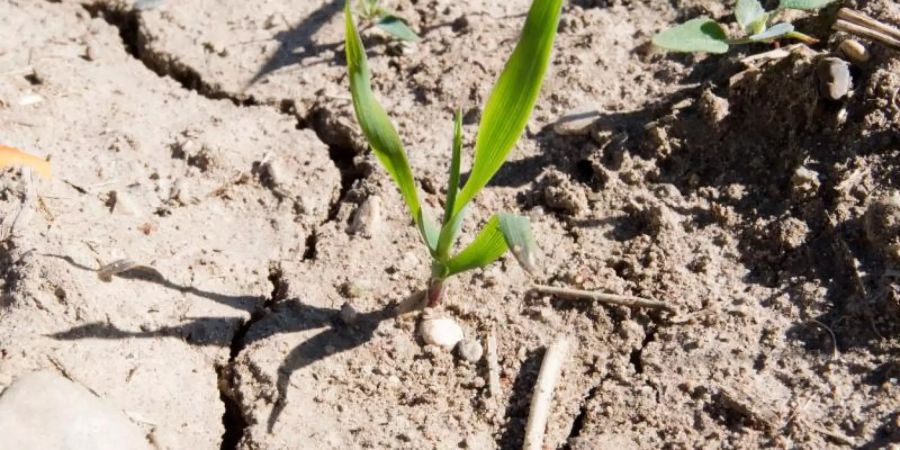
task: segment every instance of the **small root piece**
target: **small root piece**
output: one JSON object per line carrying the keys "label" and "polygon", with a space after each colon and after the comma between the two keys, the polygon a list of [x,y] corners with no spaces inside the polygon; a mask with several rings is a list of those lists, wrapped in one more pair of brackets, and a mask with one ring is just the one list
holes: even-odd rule
{"label": "small root piece", "polygon": [[541,285],[532,285],[531,291],[542,294],[551,295],[563,298],[580,299],[586,299],[608,304],[623,306],[665,310],[672,313],[676,313],[676,309],[669,304],[656,300],[637,297],[582,290]]}
{"label": "small root piece", "polygon": [[832,329],[826,325],[822,322],[816,319],[811,319],[810,322],[824,329],[830,335],[832,343],[832,350],[831,359],[835,359],[838,355],[837,342],[836,336]]}
{"label": "small root piece", "polygon": [[492,399],[498,399],[500,396],[500,371],[498,359],[498,349],[496,335],[495,331],[492,329],[488,334],[486,338],[486,352],[488,375],[488,382],[489,392]]}
{"label": "small root piece", "polygon": [[540,450],[544,448],[543,441],[549,416],[554,390],[560,376],[563,365],[568,355],[570,343],[568,337],[562,336],[555,341],[547,350],[543,360],[533,393],[524,438],[523,450]]}
{"label": "small root piece", "polygon": [[854,447],[856,446],[855,440],[852,438],[841,433],[830,430],[817,426],[802,418],[798,418],[797,421],[809,429],[829,438],[838,443]]}
{"label": "small root piece", "polygon": [[98,269],[97,272],[98,278],[102,281],[107,282],[111,282],[113,276],[130,270],[137,269],[143,270],[150,273],[159,278],[163,277],[157,270],[150,266],[137,263],[131,260],[125,259],[121,259],[105,265]]}

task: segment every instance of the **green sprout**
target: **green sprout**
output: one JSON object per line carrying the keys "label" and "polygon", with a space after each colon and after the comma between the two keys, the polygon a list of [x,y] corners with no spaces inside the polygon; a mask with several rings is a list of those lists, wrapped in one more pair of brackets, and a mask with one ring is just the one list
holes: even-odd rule
{"label": "green sprout", "polygon": [[781,0],[778,8],[772,11],[766,11],[758,0],[737,0],[735,16],[743,35],[736,39],[729,38],[723,26],[714,20],[706,17],[696,18],[661,32],[652,39],[654,45],[668,50],[680,52],[693,52],[726,53],[730,45],[769,42],[783,38],[791,38],[810,44],[818,42],[815,38],[794,30],[793,24],[787,23],[773,23],[778,13],[785,9],[806,10],[819,10],[835,0]]}
{"label": "green sprout", "polygon": [[561,13],[562,0],[533,0],[520,39],[501,73],[485,106],[476,139],[472,169],[465,184],[460,187],[460,170],[463,141],[461,113],[457,112],[455,116],[448,189],[440,228],[427,217],[420,203],[413,175],[399,137],[387,114],[376,99],[370,85],[370,75],[366,55],[349,6],[345,7],[346,32],[345,47],[353,104],[357,119],[375,155],[398,186],[415,224],[432,257],[431,276],[427,291],[428,306],[437,306],[442,300],[445,280],[460,273],[490,264],[510,250],[523,268],[530,272],[536,271],[536,247],[528,218],[503,213],[492,216],[470,244],[455,254],[451,254],[470,201],[486,186],[502,165],[524,130],[537,98],[547,68]]}
{"label": "green sprout", "polygon": [[361,20],[381,29],[397,39],[410,42],[418,42],[420,38],[407,24],[405,20],[395,15],[381,5],[381,0],[360,0],[360,5],[358,9]]}

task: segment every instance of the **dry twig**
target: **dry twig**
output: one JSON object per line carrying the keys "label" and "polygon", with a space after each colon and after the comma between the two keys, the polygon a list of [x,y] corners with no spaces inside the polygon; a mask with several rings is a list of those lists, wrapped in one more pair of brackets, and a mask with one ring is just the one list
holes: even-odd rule
{"label": "dry twig", "polygon": [[495,331],[492,329],[486,337],[486,351],[488,374],[488,384],[490,396],[495,399],[500,397],[500,372],[498,358],[498,349],[496,335]]}
{"label": "dry twig", "polygon": [[569,339],[564,336],[559,338],[548,348],[543,360],[537,381],[533,392],[528,420],[525,431],[523,450],[543,450],[543,440],[549,416],[553,393],[569,350]]}
{"label": "dry twig", "polygon": [[584,299],[591,300],[603,303],[623,306],[665,310],[672,313],[676,312],[675,308],[661,301],[632,296],[603,293],[599,292],[557,287],[542,285],[533,285],[531,290],[538,293],[556,296],[561,298]]}
{"label": "dry twig", "polygon": [[838,19],[832,27],[836,30],[843,31],[861,37],[876,41],[896,50],[900,50],[900,29],[881,22],[871,17],[857,11],[847,8],[841,8],[837,14]]}

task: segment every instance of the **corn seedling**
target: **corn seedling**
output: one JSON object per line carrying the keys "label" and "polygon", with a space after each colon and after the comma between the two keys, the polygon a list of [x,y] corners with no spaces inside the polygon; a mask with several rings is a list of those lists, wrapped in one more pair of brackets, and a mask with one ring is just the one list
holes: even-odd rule
{"label": "corn seedling", "polygon": [[386,32],[395,38],[403,41],[416,42],[421,39],[408,25],[405,20],[397,16],[390,11],[384,8],[381,4],[381,0],[360,0],[360,4],[358,11],[361,20]]}
{"label": "corn seedling", "polygon": [[536,270],[536,247],[528,218],[509,214],[494,214],[470,243],[456,254],[451,254],[469,203],[499,170],[524,130],[535,103],[547,68],[560,17],[562,0],[533,0],[520,39],[501,73],[485,106],[476,139],[472,169],[467,182],[460,187],[460,164],[463,142],[461,113],[455,115],[448,190],[439,227],[423,211],[408,160],[396,130],[386,113],[376,99],[370,85],[370,75],[366,55],[349,7],[345,7],[346,33],[345,46],[353,104],[357,119],[375,155],[398,186],[414,222],[432,257],[432,270],[427,292],[428,306],[437,306],[442,300],[445,280],[460,273],[490,264],[510,250],[523,268],[530,272]]}
{"label": "corn seedling", "polygon": [[679,52],[693,52],[726,53],[731,45],[755,43],[765,43],[784,38],[795,39],[809,44],[818,42],[815,38],[794,30],[793,24],[787,23],[774,23],[779,12],[789,9],[802,10],[819,10],[835,0],[781,0],[778,8],[767,12],[758,0],[738,0],[735,9],[735,17],[743,35],[737,38],[729,38],[723,26],[714,20],[706,17],[696,18],[661,32],[652,39],[653,44],[664,49]]}

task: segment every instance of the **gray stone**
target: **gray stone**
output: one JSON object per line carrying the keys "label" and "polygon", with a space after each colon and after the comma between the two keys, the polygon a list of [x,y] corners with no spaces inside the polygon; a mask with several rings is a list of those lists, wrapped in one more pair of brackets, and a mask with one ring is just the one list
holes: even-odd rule
{"label": "gray stone", "polygon": [[476,363],[481,360],[483,353],[483,346],[475,339],[464,339],[457,344],[457,353],[460,358],[471,363]]}
{"label": "gray stone", "polygon": [[820,92],[823,97],[833,100],[839,100],[847,96],[852,88],[852,78],[849,68],[849,63],[839,58],[833,57],[826,57],[819,61],[816,69],[819,78],[820,86]]}
{"label": "gray stone", "polygon": [[0,449],[37,450],[147,450],[152,449],[143,432],[120,411],[91,393],[87,389],[51,372],[35,372],[21,377],[5,390],[0,398]]}
{"label": "gray stone", "polygon": [[552,129],[559,135],[583,135],[589,133],[593,125],[599,117],[599,112],[595,107],[589,106],[582,106],[570,111],[555,122]]}

